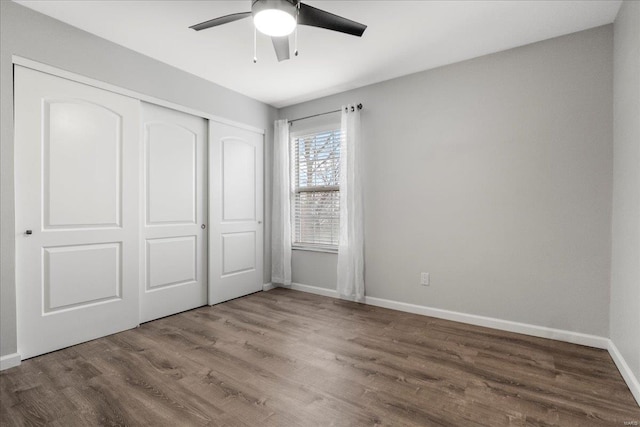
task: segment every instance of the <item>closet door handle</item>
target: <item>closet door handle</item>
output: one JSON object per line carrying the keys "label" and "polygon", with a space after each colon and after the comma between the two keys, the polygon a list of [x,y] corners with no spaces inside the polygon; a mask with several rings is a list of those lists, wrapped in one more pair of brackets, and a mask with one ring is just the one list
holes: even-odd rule
{"label": "closet door handle", "polygon": [[206,229],[206,225],[204,224],[203,224],[201,225],[201,229],[204,229],[202,230]]}

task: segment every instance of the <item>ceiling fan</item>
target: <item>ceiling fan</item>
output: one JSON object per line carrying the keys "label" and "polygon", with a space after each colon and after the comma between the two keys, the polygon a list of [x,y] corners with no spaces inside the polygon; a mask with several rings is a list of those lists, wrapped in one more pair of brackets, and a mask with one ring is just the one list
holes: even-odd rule
{"label": "ceiling fan", "polygon": [[[278,61],[289,60],[289,35],[300,25],[313,26],[361,37],[367,26],[362,24],[308,5],[297,0],[252,0],[251,11],[231,14],[216,18],[194,25],[189,28],[199,31],[253,16],[254,25],[256,30],[271,37]],[[296,48],[295,55],[299,54]],[[257,60],[254,54],[254,63]],[[254,50],[255,48],[255,35],[254,37]]]}

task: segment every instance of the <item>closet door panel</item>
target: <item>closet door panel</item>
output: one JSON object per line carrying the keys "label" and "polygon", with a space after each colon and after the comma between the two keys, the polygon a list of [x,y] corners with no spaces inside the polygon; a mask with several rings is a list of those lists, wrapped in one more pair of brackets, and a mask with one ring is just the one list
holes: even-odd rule
{"label": "closet door panel", "polygon": [[212,227],[212,234],[210,240],[210,280],[209,303],[214,304],[262,290],[263,256],[263,135],[222,123],[210,122],[211,153],[210,158],[211,171],[210,176],[210,215]]}
{"label": "closet door panel", "polygon": [[144,143],[144,157],[145,195],[144,200],[145,218],[142,230],[144,267],[142,271],[140,292],[141,304],[140,321],[144,322],[205,305],[207,301],[207,272],[206,257],[207,245],[206,214],[207,210],[206,195],[206,179],[207,121],[202,118],[150,104],[142,103]]}
{"label": "closet door panel", "polygon": [[[147,225],[164,224],[196,224],[198,169],[197,171],[198,151],[198,144],[202,144],[203,135],[198,135],[191,130],[172,123],[160,122],[151,122],[146,125],[146,133],[147,199]],[[145,111],[152,107],[145,106]]]}
{"label": "closet door panel", "polygon": [[24,359],[134,327],[138,324],[139,232],[140,168],[139,101],[107,91],[22,67],[15,66],[16,267],[18,350]]}

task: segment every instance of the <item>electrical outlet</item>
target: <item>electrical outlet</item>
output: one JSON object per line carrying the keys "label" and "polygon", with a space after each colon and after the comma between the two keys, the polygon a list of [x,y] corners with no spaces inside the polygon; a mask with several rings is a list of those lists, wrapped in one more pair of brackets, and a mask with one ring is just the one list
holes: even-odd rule
{"label": "electrical outlet", "polygon": [[424,286],[429,286],[430,284],[430,278],[429,273],[423,272],[422,271],[420,278],[420,284]]}

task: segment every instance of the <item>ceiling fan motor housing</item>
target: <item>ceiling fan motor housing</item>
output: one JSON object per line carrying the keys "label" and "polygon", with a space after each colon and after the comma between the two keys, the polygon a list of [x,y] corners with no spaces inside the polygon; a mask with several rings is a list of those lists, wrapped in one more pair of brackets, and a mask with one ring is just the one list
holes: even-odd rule
{"label": "ceiling fan motor housing", "polygon": [[252,15],[255,17],[256,14],[264,10],[269,10],[275,9],[283,11],[289,14],[295,18],[297,14],[297,4],[300,2],[296,0],[253,0],[252,5]]}

